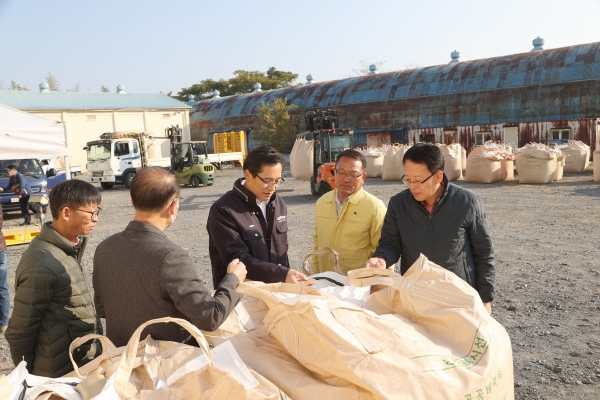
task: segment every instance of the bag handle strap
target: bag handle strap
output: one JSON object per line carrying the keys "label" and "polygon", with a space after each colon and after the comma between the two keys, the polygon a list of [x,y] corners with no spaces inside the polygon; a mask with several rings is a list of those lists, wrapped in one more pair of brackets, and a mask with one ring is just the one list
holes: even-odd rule
{"label": "bag handle strap", "polygon": [[363,268],[349,271],[347,275],[349,285],[359,287],[378,285],[393,286],[395,279],[402,278],[402,276],[388,269],[374,268]]}
{"label": "bag handle strap", "polygon": [[236,289],[240,293],[257,298],[265,302],[270,310],[281,303],[272,292],[278,292],[294,294],[306,294],[318,296],[322,298],[329,299],[334,297],[326,293],[320,291],[309,286],[294,284],[283,283],[265,284],[250,284],[241,282]]}
{"label": "bag handle strap", "polygon": [[100,341],[102,345],[102,352],[97,358],[108,353],[113,350],[117,350],[116,349],[115,345],[105,336],[97,334],[90,334],[80,337],[78,337],[70,344],[69,349],[69,356],[71,360],[75,372],[79,378],[83,379],[87,378],[80,373],[78,366],[73,357],[73,352],[74,350],[90,340],[96,339]]}
{"label": "bag handle strap", "polygon": [[329,247],[323,247],[313,252],[308,254],[305,258],[302,265],[303,270],[306,275],[311,275],[314,273],[308,269],[308,262],[312,256],[317,255],[329,254],[333,254],[334,258],[334,272],[335,272],[341,275],[345,275],[341,269],[339,262],[339,253],[335,250]]}
{"label": "bag handle strap", "polygon": [[138,393],[132,393],[128,393],[127,386],[132,371],[134,367],[135,360],[141,333],[147,326],[162,323],[176,323],[188,331],[197,342],[199,346],[207,357],[208,365],[213,368],[212,357],[208,343],[199,329],[189,322],[183,319],[166,317],[151,320],[139,326],[133,334],[128,343],[119,363],[115,377],[115,389],[121,398],[128,398]]}

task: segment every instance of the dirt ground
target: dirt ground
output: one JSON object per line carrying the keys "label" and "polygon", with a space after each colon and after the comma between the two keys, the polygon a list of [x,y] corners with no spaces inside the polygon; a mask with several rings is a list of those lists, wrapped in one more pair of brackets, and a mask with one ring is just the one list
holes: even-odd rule
{"label": "dirt ground", "polygon": [[[497,296],[493,304],[493,315],[507,330],[512,340],[515,376],[516,399],[591,399],[600,397],[600,280],[600,185],[593,182],[592,173],[566,173],[563,181],[546,185],[521,185],[514,181],[486,185],[456,182],[483,197],[492,232],[496,255]],[[205,283],[210,287],[211,276],[205,225],[210,205],[231,187],[234,180],[242,175],[240,168],[218,171],[214,187],[182,188],[183,199],[177,221],[166,231],[169,237],[189,251]],[[293,179],[286,170],[286,181],[279,191],[288,205],[290,256],[293,267],[299,268],[304,255],[311,250],[315,198],[310,194],[309,183]],[[93,255],[97,245],[105,238],[124,229],[133,216],[128,189],[117,188],[107,191],[102,190],[102,214],[85,256],[85,272],[91,276]],[[390,197],[406,187],[397,182],[384,182],[379,179],[367,179],[366,189],[387,203]],[[16,266],[26,246],[14,246],[8,248],[9,266],[9,283],[13,291]],[[0,373],[7,373],[14,367],[3,335],[0,339]],[[22,220],[19,213],[6,213],[5,226],[15,225]]]}

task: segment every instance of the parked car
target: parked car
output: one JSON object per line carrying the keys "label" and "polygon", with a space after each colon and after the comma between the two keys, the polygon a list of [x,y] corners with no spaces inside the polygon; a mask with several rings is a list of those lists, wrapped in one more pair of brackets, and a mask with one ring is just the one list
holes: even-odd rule
{"label": "parked car", "polygon": [[[46,173],[43,171],[41,163],[36,159],[6,159],[0,161],[0,187],[6,189],[9,184],[10,175],[8,173],[8,166],[13,165],[17,166],[17,171],[24,175],[32,189],[34,194],[41,194],[45,193],[49,196],[53,187],[60,182],[65,181],[67,177],[64,170],[53,168],[48,168]],[[19,201],[14,192],[10,190],[6,190],[0,193],[0,202],[4,212],[13,211],[20,211]],[[45,213],[47,206],[44,206],[44,213]]]}
{"label": "parked car", "polygon": [[[56,169],[56,175],[59,175],[61,171],[65,171],[65,160],[63,156],[56,156],[49,159],[44,159],[40,160],[44,172],[52,168]],[[77,176],[82,174],[82,166],[70,166],[71,174],[72,179]]]}

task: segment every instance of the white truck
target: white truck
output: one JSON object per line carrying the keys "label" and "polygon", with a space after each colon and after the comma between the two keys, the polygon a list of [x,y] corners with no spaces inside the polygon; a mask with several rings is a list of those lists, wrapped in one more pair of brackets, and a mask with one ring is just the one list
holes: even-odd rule
{"label": "white truck", "polygon": [[84,149],[87,153],[88,182],[101,183],[103,189],[110,189],[116,184],[123,184],[129,189],[132,180],[138,170],[150,166],[158,166],[171,169],[171,141],[169,137],[157,137],[150,132],[134,131],[112,132],[102,134],[99,140],[88,142]]}

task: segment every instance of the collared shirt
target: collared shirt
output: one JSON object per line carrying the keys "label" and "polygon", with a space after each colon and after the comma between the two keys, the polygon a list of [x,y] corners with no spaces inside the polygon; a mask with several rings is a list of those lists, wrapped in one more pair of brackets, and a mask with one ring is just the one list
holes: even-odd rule
{"label": "collared shirt", "polygon": [[334,197],[335,197],[337,210],[337,215],[338,219],[339,219],[342,209],[343,206],[346,201],[350,199],[353,195],[348,196],[344,201],[340,202],[338,196],[338,190],[336,189]]}
{"label": "collared shirt", "polygon": [[441,194],[439,198],[432,204],[430,204],[426,201],[422,201],[422,203],[429,215],[433,215],[432,214],[435,208],[441,199],[444,189],[444,184],[443,181],[440,185],[441,189]]}
{"label": "collared shirt", "polygon": [[[267,208],[269,201],[270,200],[262,201],[258,200],[260,199],[256,199],[256,202],[260,209],[266,221],[267,219]],[[245,185],[246,180],[242,180],[241,184],[244,185]]]}

